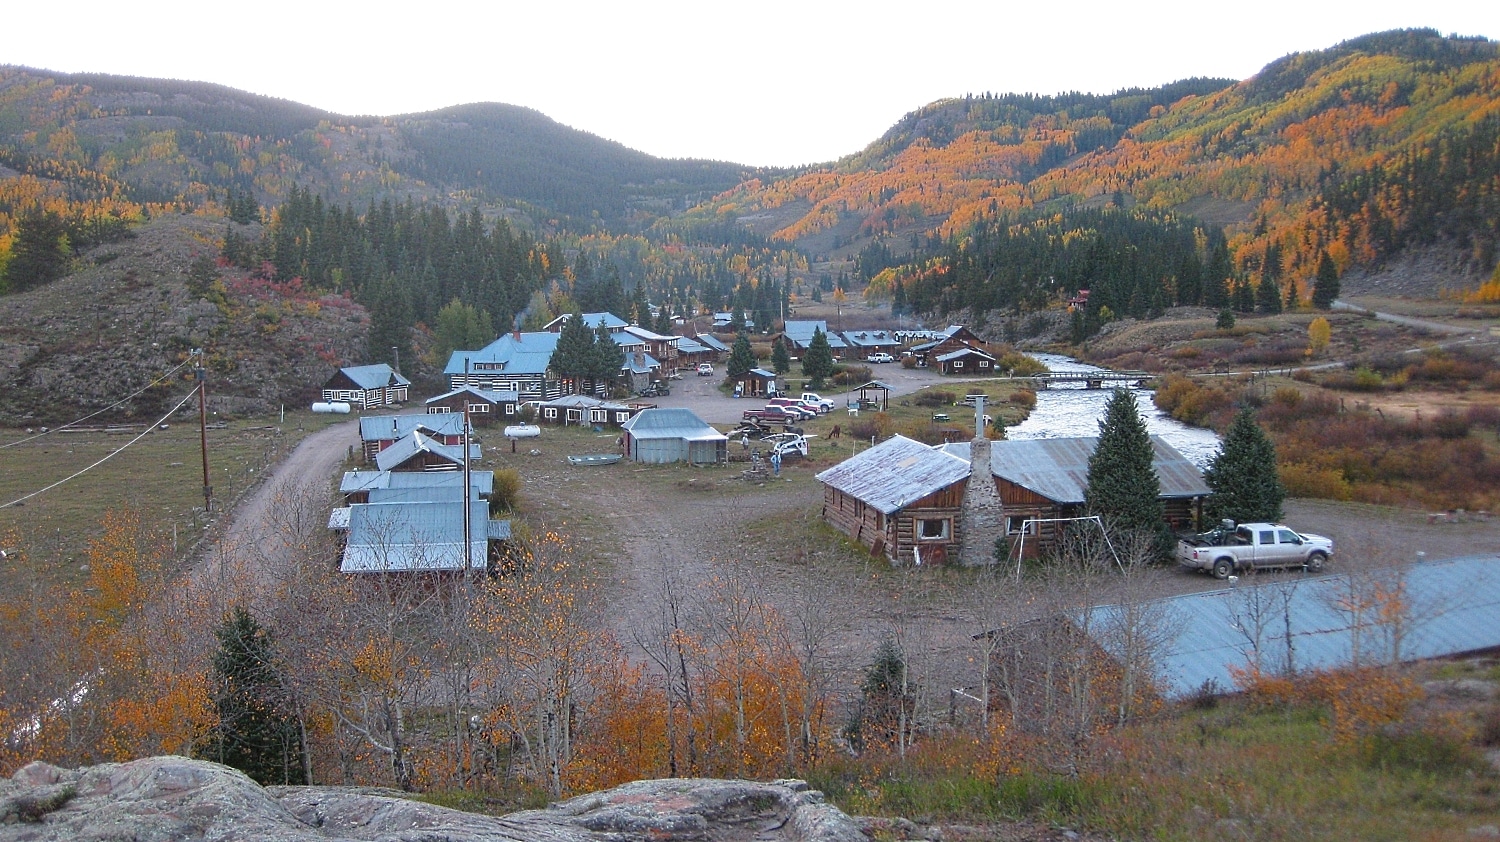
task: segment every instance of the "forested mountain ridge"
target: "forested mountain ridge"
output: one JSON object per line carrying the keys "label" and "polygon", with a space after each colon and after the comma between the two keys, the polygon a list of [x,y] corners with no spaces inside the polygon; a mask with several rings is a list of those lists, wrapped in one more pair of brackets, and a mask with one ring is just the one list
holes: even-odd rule
{"label": "forested mountain ridge", "polygon": [[881,140],[837,165],[774,181],[749,182],[693,214],[741,219],[765,236],[816,251],[855,250],[872,239],[890,238],[904,251],[907,236],[960,236],[984,218],[1110,205],[1189,215],[1226,230],[1234,266],[1254,283],[1265,273],[1282,282],[1309,280],[1325,250],[1340,268],[1372,265],[1410,245],[1438,243],[1458,250],[1476,274],[1487,274],[1494,262],[1500,207],[1494,172],[1500,157],[1500,45],[1484,39],[1444,37],[1428,29],[1371,34],[1322,51],[1286,56],[1243,83],[1191,80],[1149,91],[1123,91],[1113,96],[975,96],[935,103],[908,115]]}
{"label": "forested mountain ridge", "polygon": [[295,103],[203,83],[90,74],[63,74],[17,67],[0,67],[0,186],[0,234],[17,206],[45,196],[98,204],[98,212],[128,215],[152,205],[187,211],[235,190],[271,207],[281,203],[299,184],[331,203],[363,210],[383,199],[422,201],[464,208],[479,204],[525,211],[535,221],[571,217],[574,228],[603,224],[622,228],[632,215],[646,219],[735,185],[748,168],[720,162],[660,159],[560,124],[531,109],[487,102],[388,118],[340,116]]}

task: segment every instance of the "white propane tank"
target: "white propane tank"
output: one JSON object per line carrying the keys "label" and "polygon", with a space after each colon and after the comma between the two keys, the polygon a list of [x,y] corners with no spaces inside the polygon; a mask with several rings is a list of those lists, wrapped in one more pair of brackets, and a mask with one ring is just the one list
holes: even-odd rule
{"label": "white propane tank", "polygon": [[349,402],[341,402],[314,402],[311,406],[311,410],[315,413],[349,414],[351,410]]}

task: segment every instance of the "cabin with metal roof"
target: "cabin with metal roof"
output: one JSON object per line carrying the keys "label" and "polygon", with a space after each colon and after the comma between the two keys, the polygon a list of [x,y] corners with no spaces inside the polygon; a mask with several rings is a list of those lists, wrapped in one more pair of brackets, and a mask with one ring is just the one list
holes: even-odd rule
{"label": "cabin with metal roof", "polygon": [[427,399],[424,403],[428,414],[440,415],[445,414],[461,415],[467,409],[471,423],[475,426],[489,426],[498,423],[509,423],[519,412],[519,390],[492,390],[469,386],[461,386],[446,393]]}
{"label": "cabin with metal roof", "polygon": [[[991,445],[991,470],[1006,518],[1006,531],[1015,546],[1021,546],[1020,537],[1025,534],[1024,552],[1031,559],[1055,548],[1062,525],[1048,521],[1085,515],[1089,460],[1098,444],[1098,437],[1067,438],[993,441]],[[1202,500],[1211,492],[1197,467],[1163,439],[1152,435],[1153,464],[1160,483],[1167,524],[1175,530],[1190,529],[1199,522]],[[961,442],[941,446],[948,452],[967,460],[970,444]]]}
{"label": "cabin with metal roof", "polygon": [[826,320],[786,320],[779,340],[787,346],[787,350],[794,356],[805,354],[816,332],[821,331],[826,337],[831,351],[835,359],[841,359],[847,355],[850,347],[839,334],[829,331]]}
{"label": "cabin with metal roof", "polygon": [[851,355],[861,359],[867,359],[872,353],[883,352],[891,353],[899,350],[903,343],[895,337],[894,333],[884,330],[859,330],[857,331],[845,331],[840,335],[851,350]]}
{"label": "cabin with metal roof", "polygon": [[[609,312],[581,313],[584,324],[591,329],[596,330],[602,327],[611,332],[619,331],[630,326],[627,321]],[[560,333],[565,322],[572,317],[573,313],[565,313],[555,318],[543,326],[543,330],[554,333]]]}
{"label": "cabin with metal roof", "polygon": [[971,470],[967,459],[897,435],[816,475],[824,487],[822,517],[857,543],[894,564],[929,564],[957,560],[962,541],[964,489]]}
{"label": "cabin with metal roof", "polygon": [[[493,570],[511,536],[510,521],[490,519],[487,502],[475,500],[468,503],[469,533],[465,541],[463,505],[454,501],[360,503],[343,509],[348,514],[330,519],[330,527],[342,532],[340,571],[347,573],[372,574],[445,573]],[[344,529],[335,526],[333,521],[342,516]]]}
{"label": "cabin with metal roof", "polygon": [[[377,469],[383,471],[457,471],[463,468],[465,453],[462,445],[447,445],[426,436],[419,429],[414,431],[378,453],[375,460]],[[468,457],[471,462],[480,460],[480,445],[470,444]]]}
{"label": "cabin with metal roof", "polygon": [[568,395],[540,404],[536,417],[537,422],[567,426],[572,425],[601,425],[621,426],[639,410],[629,405],[585,395]]}
{"label": "cabin with metal roof", "polygon": [[777,386],[777,375],[772,371],[761,368],[752,368],[745,373],[733,379],[735,396],[757,398],[774,396],[778,393]]}
{"label": "cabin with metal roof", "polygon": [[992,355],[978,348],[965,346],[932,358],[942,374],[966,376],[979,375],[990,375],[996,373],[998,359]]}
{"label": "cabin with metal roof", "polygon": [[728,459],[727,448],[728,438],[686,408],[651,408],[643,410],[622,425],[625,453],[632,461],[656,464],[683,462],[693,465],[724,464]]}
{"label": "cabin with metal roof", "polygon": [[553,399],[564,394],[564,384],[550,372],[550,362],[560,335],[549,331],[531,332],[516,331],[502,336],[482,349],[453,351],[443,373],[451,390],[466,386],[495,391],[518,391],[520,401]]}
{"label": "cabin with metal roof", "polygon": [[322,400],[326,402],[346,402],[363,409],[367,409],[404,403],[408,400],[410,381],[398,374],[388,365],[384,363],[341,368],[323,385]]}
{"label": "cabin with metal roof", "polygon": [[424,414],[422,415],[366,416],[360,418],[360,432],[362,452],[366,461],[374,461],[378,454],[415,431],[420,431],[430,439],[446,445],[461,445],[464,431],[462,414],[441,415]]}

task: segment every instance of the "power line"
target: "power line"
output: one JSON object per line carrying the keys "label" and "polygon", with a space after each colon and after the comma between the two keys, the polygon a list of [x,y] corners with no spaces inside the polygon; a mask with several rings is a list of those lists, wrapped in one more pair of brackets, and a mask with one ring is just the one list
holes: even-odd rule
{"label": "power line", "polygon": [[12,442],[0,445],[0,450],[35,440],[55,432],[70,428],[101,414],[118,407],[163,382],[173,374],[188,364],[191,359],[185,361],[174,368],[156,378],[146,386],[114,403],[86,416],[56,428],[50,428],[40,433]]}
{"label": "power line", "polygon": [[0,504],[0,509],[8,508],[44,493],[78,477],[109,460],[137,442],[165,422],[179,409],[198,393],[195,388],[160,419],[157,423],[150,426],[134,438],[114,451],[106,455],[94,463],[59,481],[7,503]]}

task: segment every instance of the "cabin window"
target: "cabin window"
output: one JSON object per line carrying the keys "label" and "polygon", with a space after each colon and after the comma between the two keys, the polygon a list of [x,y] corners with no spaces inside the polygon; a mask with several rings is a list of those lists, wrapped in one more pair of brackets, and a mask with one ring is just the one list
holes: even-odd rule
{"label": "cabin window", "polygon": [[557,419],[557,409],[549,407],[550,408],[544,408],[543,413],[543,417],[549,419]]}
{"label": "cabin window", "polygon": [[471,403],[468,410],[472,413],[490,413],[490,406],[484,403],[476,404]]}
{"label": "cabin window", "polygon": [[1028,535],[1035,535],[1037,524],[1033,521],[1029,522],[1029,518],[1024,516],[1007,516],[1006,521],[1006,534],[1017,535],[1023,534]]}
{"label": "cabin window", "polygon": [[504,408],[506,415],[514,415],[516,410],[515,404],[507,403]]}
{"label": "cabin window", "polygon": [[953,360],[953,368],[957,369],[961,368],[965,365],[962,360]]}
{"label": "cabin window", "polygon": [[603,410],[590,410],[590,421],[607,421],[607,412]]}
{"label": "cabin window", "polygon": [[917,521],[919,539],[926,541],[946,540],[950,533],[950,520],[946,518],[939,519],[921,519]]}

